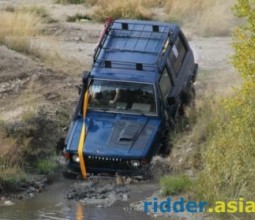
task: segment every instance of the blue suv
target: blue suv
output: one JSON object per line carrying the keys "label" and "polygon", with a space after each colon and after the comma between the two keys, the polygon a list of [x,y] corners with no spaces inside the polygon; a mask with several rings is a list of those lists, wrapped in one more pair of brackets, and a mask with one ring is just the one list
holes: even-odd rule
{"label": "blue suv", "polygon": [[64,155],[68,162],[64,174],[81,174],[85,177],[89,174],[108,173],[117,173],[125,175],[131,174],[138,175],[143,174],[148,168],[153,156],[157,154],[163,146],[162,141],[178,114],[182,114],[185,106],[190,104],[195,94],[193,83],[196,79],[198,66],[194,61],[193,53],[179,25],[159,22],[132,20],[119,20],[113,21],[109,20],[106,24],[95,51],[93,65],[90,73],[83,76],[83,83],[80,89],[80,98],[65,141]]}

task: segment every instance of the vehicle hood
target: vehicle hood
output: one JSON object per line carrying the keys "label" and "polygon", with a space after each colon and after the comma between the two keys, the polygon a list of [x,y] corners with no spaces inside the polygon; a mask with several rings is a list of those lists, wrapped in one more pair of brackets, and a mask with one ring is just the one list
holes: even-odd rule
{"label": "vehicle hood", "polygon": [[[160,124],[160,120],[155,117],[135,115],[125,115],[106,113],[97,113],[93,112],[88,114],[85,121],[86,126],[86,135],[84,147],[84,151],[85,155],[114,157],[115,156],[138,158],[144,157],[147,153],[154,142],[158,132]],[[78,118],[74,123],[68,143],[67,149],[73,151],[77,151],[82,125],[84,122],[83,118]]]}

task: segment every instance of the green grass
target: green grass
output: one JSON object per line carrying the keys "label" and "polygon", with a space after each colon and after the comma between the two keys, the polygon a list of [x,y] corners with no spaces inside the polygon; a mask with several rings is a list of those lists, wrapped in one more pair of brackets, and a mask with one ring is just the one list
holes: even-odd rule
{"label": "green grass", "polygon": [[26,175],[23,170],[16,166],[8,167],[2,167],[1,163],[0,165],[0,189],[2,188],[15,187],[17,184],[26,180]]}
{"label": "green grass", "polygon": [[[25,171],[30,172],[50,175],[54,174],[58,166],[55,155],[56,155],[56,146],[59,139],[62,135],[62,130],[61,125],[65,123],[62,121],[67,119],[67,116],[62,113],[65,110],[59,110],[56,116],[53,116],[47,111],[40,109],[35,112],[25,112],[20,119],[12,123],[4,122],[0,122],[0,145],[1,143],[0,152],[0,188],[6,188],[9,186],[14,186],[25,179]],[[51,119],[52,116],[55,120]]]}
{"label": "green grass", "polygon": [[43,174],[50,174],[52,173],[57,169],[58,165],[56,161],[56,158],[55,157],[51,157],[47,159],[39,159],[36,164],[36,169],[38,173]]}
{"label": "green grass", "polygon": [[160,180],[160,184],[162,188],[162,194],[165,196],[174,195],[188,190],[191,189],[192,185],[192,181],[187,176],[182,174],[183,175],[171,176],[165,176]]}

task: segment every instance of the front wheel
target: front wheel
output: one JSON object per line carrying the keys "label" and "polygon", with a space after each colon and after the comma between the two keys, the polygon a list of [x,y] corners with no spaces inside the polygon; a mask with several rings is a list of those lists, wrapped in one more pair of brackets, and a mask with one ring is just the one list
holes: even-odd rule
{"label": "front wheel", "polygon": [[189,88],[187,92],[184,92],[184,90],[181,96],[181,99],[182,103],[179,110],[179,114],[183,116],[185,113],[186,108],[189,107],[194,107],[195,105],[195,95],[196,97],[195,87],[193,83],[192,83]]}

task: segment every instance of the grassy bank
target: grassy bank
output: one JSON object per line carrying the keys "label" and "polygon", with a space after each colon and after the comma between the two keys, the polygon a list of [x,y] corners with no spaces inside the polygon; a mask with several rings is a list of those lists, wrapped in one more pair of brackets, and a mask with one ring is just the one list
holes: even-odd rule
{"label": "grassy bank", "polygon": [[0,170],[1,168],[0,177],[0,188],[10,185],[14,185],[17,183],[26,179],[25,172],[44,174],[51,174],[58,166],[55,159],[56,153],[56,146],[58,141],[61,136],[61,130],[59,126],[61,123],[56,120],[59,118],[53,119],[49,118],[51,114],[42,110],[35,112],[25,112],[21,120],[13,122],[1,122],[0,129],[0,142],[1,146],[0,151]]}
{"label": "grassy bank", "polygon": [[[255,91],[254,68],[254,53],[255,49],[254,44],[255,20],[253,15],[253,11],[255,4],[245,0],[238,0],[234,12],[247,22],[243,25],[238,27],[234,32],[233,45],[235,52],[232,58],[233,64],[240,74],[242,78],[242,85],[240,89],[235,89],[235,94],[230,98],[225,99],[222,105],[227,117],[215,117],[214,121],[216,124],[214,131],[209,135],[204,144],[205,147],[202,153],[202,162],[203,168],[198,177],[196,191],[201,198],[213,204],[217,201],[237,201],[241,198],[245,201],[253,201],[255,195],[254,191],[255,183],[254,185],[255,155],[255,132],[254,128],[255,118],[255,104],[254,97]],[[254,214],[249,211],[246,213],[239,213],[238,207],[236,213],[218,215],[219,219],[236,219],[245,220],[254,219]],[[245,212],[248,210],[245,207]]]}

